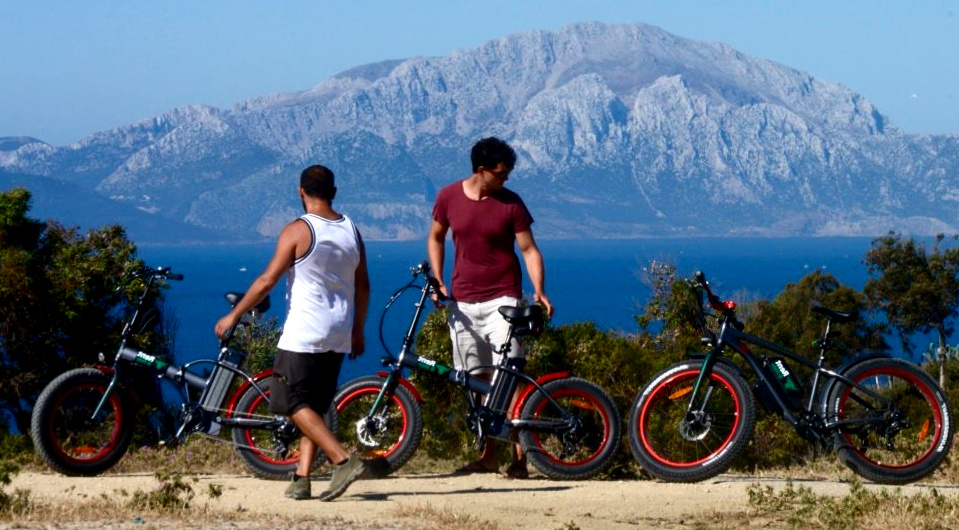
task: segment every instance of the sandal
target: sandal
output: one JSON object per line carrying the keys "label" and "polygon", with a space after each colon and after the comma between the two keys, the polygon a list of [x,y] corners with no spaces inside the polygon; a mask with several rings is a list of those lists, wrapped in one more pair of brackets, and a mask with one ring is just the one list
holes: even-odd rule
{"label": "sandal", "polygon": [[492,473],[498,473],[498,469],[486,467],[481,461],[475,461],[466,464],[454,471],[451,475],[460,476],[473,474]]}
{"label": "sandal", "polygon": [[526,465],[522,463],[515,462],[508,466],[504,472],[504,476],[511,479],[529,479],[529,474]]}

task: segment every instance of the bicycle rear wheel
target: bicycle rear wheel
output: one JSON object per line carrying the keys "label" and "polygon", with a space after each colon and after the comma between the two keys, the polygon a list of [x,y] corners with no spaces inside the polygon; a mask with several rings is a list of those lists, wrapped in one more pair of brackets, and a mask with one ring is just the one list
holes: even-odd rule
{"label": "bicycle rear wheel", "polygon": [[37,400],[31,418],[31,434],[37,454],[51,469],[66,475],[94,476],[108,470],[125,454],[133,435],[134,407],[131,401],[119,387],[115,389],[97,416],[92,416],[111,381],[111,377],[89,367],[69,371],[57,377],[44,388]]}
{"label": "bicycle rear wheel", "polygon": [[701,362],[682,362],[668,368],[654,377],[636,398],[631,407],[628,422],[628,435],[633,454],[645,471],[660,479],[672,482],[693,482],[708,479],[726,470],[747,443],[752,433],[755,419],[755,405],[753,396],[746,381],[732,369],[721,363],[716,364],[700,393],[707,393],[709,397],[702,409],[687,416],[687,409],[692,398],[692,391],[701,371]]}
{"label": "bicycle rear wheel", "polygon": [[531,464],[539,471],[552,478],[570,480],[586,479],[599,473],[615,454],[621,435],[620,418],[614,403],[607,393],[594,383],[578,378],[565,378],[546,383],[543,387],[544,392],[534,391],[523,406],[520,419],[535,422],[549,421],[556,424],[554,428],[541,430],[535,429],[519,431],[519,440]]}
{"label": "bicycle rear wheel", "polygon": [[886,484],[902,484],[915,481],[933,472],[944,459],[951,445],[953,428],[944,394],[932,378],[916,366],[898,359],[873,359],[852,366],[842,374],[888,401],[884,403],[860,389],[837,382],[829,393],[827,404],[828,418],[848,423],[840,426],[837,438],[839,459],[856,473],[874,482]]}
{"label": "bicycle rear wheel", "polygon": [[[271,428],[263,427],[233,427],[232,438],[236,452],[253,474],[259,477],[272,480],[287,480],[296,469],[300,454],[300,433],[290,419],[286,418]],[[265,397],[258,392],[252,386],[247,388],[240,397],[233,413],[233,418],[259,419],[264,420],[278,419],[269,409],[269,399],[272,376],[261,379],[257,384],[264,391]],[[314,470],[320,462],[314,461]]]}

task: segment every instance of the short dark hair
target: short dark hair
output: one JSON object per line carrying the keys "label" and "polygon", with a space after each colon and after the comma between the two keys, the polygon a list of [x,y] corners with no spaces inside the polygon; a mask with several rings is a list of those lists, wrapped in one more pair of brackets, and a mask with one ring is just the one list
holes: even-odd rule
{"label": "short dark hair", "polygon": [[332,200],[336,190],[333,171],[321,165],[314,165],[307,168],[301,173],[300,182],[300,186],[308,196],[328,200]]}
{"label": "short dark hair", "polygon": [[507,169],[511,170],[514,168],[516,160],[516,153],[507,143],[500,139],[495,137],[487,137],[476,142],[472,148],[471,153],[472,170],[475,172],[482,166],[488,169],[494,169],[501,163],[505,165]]}

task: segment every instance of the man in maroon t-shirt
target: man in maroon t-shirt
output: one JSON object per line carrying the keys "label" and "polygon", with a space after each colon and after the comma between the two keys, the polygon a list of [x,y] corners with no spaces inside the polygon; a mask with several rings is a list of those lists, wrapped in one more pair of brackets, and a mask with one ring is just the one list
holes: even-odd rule
{"label": "man in maroon t-shirt", "polygon": [[[455,368],[463,370],[498,363],[494,353],[505,340],[509,324],[496,311],[503,305],[517,305],[522,297],[522,273],[514,245],[520,248],[534,290],[533,301],[544,306],[548,315],[552,317],[553,307],[545,293],[543,259],[531,232],[532,217],[520,197],[503,186],[516,162],[516,154],[510,146],[498,138],[490,137],[478,141],[471,150],[472,175],[441,189],[434,204],[432,224],[427,244],[430,264],[440,283],[441,292],[452,299],[449,318]],[[488,439],[478,460],[461,467],[459,473],[498,472],[499,465],[493,444]],[[451,229],[454,246],[454,261],[451,293],[443,283],[445,240]],[[506,475],[513,478],[528,477],[525,455],[515,444],[513,463],[506,469]],[[515,339],[509,356],[522,358],[524,352]]]}

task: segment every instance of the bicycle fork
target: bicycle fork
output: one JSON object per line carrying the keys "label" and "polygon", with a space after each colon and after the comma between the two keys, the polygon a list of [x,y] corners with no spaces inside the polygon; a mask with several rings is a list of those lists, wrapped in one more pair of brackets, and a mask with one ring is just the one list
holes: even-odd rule
{"label": "bicycle fork", "polygon": [[377,439],[378,434],[386,430],[386,413],[390,403],[389,397],[394,393],[400,378],[399,372],[394,370],[387,375],[369,411],[364,418],[359,419],[355,426],[357,438],[362,444],[368,447],[376,447],[379,443]]}
{"label": "bicycle fork", "polygon": [[[685,415],[678,427],[683,438],[690,441],[698,441],[703,439],[708,433],[712,425],[713,418],[705,411],[708,405],[714,389],[711,377],[712,368],[716,360],[717,354],[715,350],[706,355],[701,366],[699,375],[691,390],[689,402]],[[675,398],[683,397],[676,394]]]}

